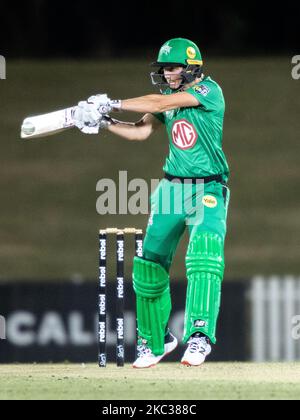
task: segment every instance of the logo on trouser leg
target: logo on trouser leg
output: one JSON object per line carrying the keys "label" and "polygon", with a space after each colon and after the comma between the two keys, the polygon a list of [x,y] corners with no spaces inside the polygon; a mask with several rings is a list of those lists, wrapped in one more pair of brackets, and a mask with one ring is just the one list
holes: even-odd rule
{"label": "logo on trouser leg", "polygon": [[213,196],[209,195],[207,195],[203,197],[203,205],[209,208],[213,208],[217,207],[218,203],[217,199]]}

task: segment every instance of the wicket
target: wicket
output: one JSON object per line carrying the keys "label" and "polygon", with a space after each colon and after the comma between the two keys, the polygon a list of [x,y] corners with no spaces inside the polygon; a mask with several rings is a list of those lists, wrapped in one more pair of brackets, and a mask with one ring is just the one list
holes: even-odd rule
{"label": "wicket", "polygon": [[118,367],[123,367],[125,362],[124,326],[124,284],[125,280],[124,275],[125,251],[125,235],[135,235],[135,252],[136,256],[143,257],[143,231],[138,229],[132,228],[119,229],[117,228],[108,228],[99,232],[99,328],[98,333],[99,337],[99,352],[98,357],[99,367],[106,367],[107,363],[107,353],[106,349],[107,333],[107,296],[106,292],[107,286],[107,243],[108,235],[116,235],[116,331],[117,335],[116,354],[116,362]]}

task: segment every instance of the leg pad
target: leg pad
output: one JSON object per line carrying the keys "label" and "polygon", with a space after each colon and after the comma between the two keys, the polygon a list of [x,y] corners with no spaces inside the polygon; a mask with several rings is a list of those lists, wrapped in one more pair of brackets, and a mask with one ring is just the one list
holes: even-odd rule
{"label": "leg pad", "polygon": [[197,233],[190,242],[186,258],[186,262],[188,285],[187,291],[185,321],[184,336],[183,342],[187,342],[191,335],[197,332],[201,332],[210,338],[213,344],[216,342],[216,326],[220,308],[221,296],[221,287],[224,274],[224,244],[222,238],[216,233]]}
{"label": "leg pad", "polygon": [[160,265],[150,261],[135,257],[134,261],[133,278],[133,285],[137,300],[137,313],[139,336],[147,341],[147,344],[155,355],[160,355],[164,353],[164,344],[165,332],[168,322],[171,310],[171,304],[169,276],[165,269]]}

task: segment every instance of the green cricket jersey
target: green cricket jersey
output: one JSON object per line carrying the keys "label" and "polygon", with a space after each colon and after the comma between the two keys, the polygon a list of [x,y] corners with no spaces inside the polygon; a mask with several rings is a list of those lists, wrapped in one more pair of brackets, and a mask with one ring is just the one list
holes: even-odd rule
{"label": "green cricket jersey", "polygon": [[[195,96],[201,105],[194,107],[177,109],[154,115],[166,126],[170,144],[170,152],[164,167],[164,171],[171,175],[181,177],[204,177],[222,174],[226,182],[228,180],[229,170],[225,155],[222,149],[223,126],[225,107],[225,103],[222,91],[219,85],[208,76],[205,79],[192,87],[185,91]],[[169,88],[165,94],[171,94],[172,92]]]}

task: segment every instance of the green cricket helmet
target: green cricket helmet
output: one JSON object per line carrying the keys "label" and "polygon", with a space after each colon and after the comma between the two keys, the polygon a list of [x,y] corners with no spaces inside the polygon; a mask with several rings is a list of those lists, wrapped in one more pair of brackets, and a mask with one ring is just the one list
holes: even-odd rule
{"label": "green cricket helmet", "polygon": [[182,82],[179,88],[180,89],[186,84],[192,83],[194,80],[202,75],[203,63],[201,53],[197,45],[193,42],[187,39],[181,38],[175,38],[166,42],[161,48],[159,52],[157,61],[151,64],[153,66],[158,67],[158,71],[151,73],[152,84],[157,86],[161,89],[170,87],[169,85],[164,77],[163,70],[164,67],[185,67],[181,74],[182,78]]}

